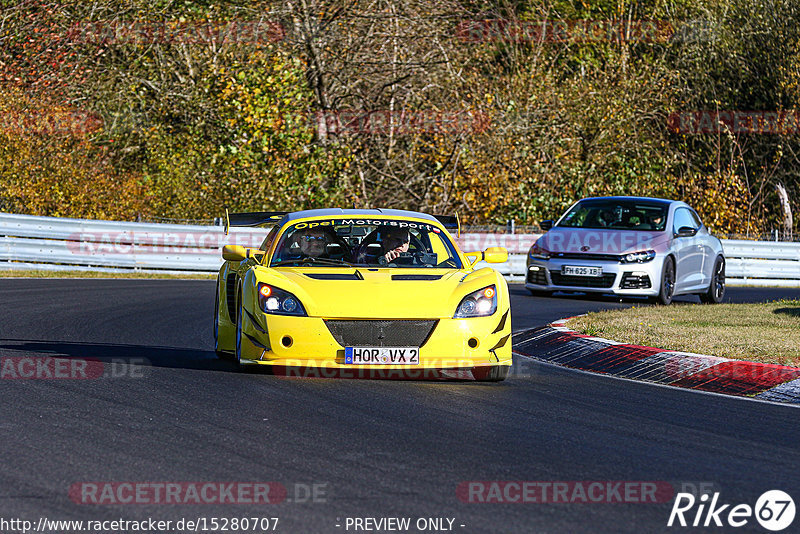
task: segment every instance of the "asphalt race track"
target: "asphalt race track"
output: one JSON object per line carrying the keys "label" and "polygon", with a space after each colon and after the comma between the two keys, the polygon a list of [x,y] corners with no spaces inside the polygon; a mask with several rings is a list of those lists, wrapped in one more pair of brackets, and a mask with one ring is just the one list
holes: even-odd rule
{"label": "asphalt race track", "polygon": [[[413,526],[419,518],[451,518],[455,532],[649,532],[709,530],[666,528],[672,503],[473,503],[460,501],[455,488],[467,481],[667,481],[676,491],[705,483],[719,493],[721,503],[752,505],[765,490],[782,489],[800,505],[800,415],[799,408],[614,379],[527,361],[517,361],[508,380],[499,384],[293,379],[237,371],[233,364],[217,360],[212,351],[213,281],[0,279],[0,357],[63,355],[104,361],[103,378],[80,380],[0,380],[0,454],[0,518],[84,520],[279,517],[276,533],[368,532],[346,527],[347,518],[409,517]],[[89,504],[72,502],[68,492],[75,483],[132,482],[274,482],[287,488],[287,500],[277,504]],[[521,286],[512,286],[514,331],[591,310],[632,305],[635,301],[569,296],[547,299],[530,297]],[[755,301],[797,297],[798,290],[729,289],[728,301]],[[742,531],[765,532],[752,517]],[[787,532],[800,529],[800,517]],[[316,484],[317,499],[307,495]]]}

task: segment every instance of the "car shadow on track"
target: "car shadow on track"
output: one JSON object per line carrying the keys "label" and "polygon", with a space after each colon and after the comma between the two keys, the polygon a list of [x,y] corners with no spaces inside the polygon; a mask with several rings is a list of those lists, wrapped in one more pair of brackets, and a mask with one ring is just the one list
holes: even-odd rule
{"label": "car shadow on track", "polygon": [[[172,347],[98,343],[23,340],[17,339],[0,339],[0,379],[7,370],[11,378],[40,378],[39,376],[23,374],[23,370],[33,373],[43,367],[35,363],[36,359],[77,360],[93,363],[100,362],[108,369],[112,369],[111,376],[133,376],[134,373],[126,373],[119,366],[129,366],[135,369],[154,367],[253,374],[289,378],[357,378],[413,381],[444,380],[454,382],[472,382],[476,380],[472,374],[465,376],[435,370],[387,371],[382,370],[366,371],[339,370],[330,368],[318,368],[283,366],[268,366],[250,365],[241,367],[233,361],[219,359],[213,351]],[[19,360],[6,366],[5,359]],[[31,359],[23,364],[19,359]]]}
{"label": "car shadow on track", "polygon": [[103,362],[105,364],[125,364],[146,367],[157,367],[230,372],[239,372],[236,363],[219,360],[213,351],[172,347],[121,344],[7,339],[0,339],[0,357],[5,358],[31,357],[36,358],[48,357],[60,359],[80,359]]}

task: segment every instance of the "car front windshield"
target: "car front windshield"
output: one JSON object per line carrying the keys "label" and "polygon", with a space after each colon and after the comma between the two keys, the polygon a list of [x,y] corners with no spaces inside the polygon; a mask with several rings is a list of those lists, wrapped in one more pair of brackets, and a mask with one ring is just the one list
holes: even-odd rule
{"label": "car front windshield", "polygon": [[581,201],[571,208],[558,223],[558,227],[624,230],[641,231],[664,231],[666,224],[666,219],[668,204],[664,202],[606,199],[595,199]]}
{"label": "car front windshield", "polygon": [[282,234],[270,262],[271,267],[295,266],[318,267],[354,266],[404,268],[434,268],[461,269],[462,265],[455,248],[447,233],[434,224],[400,219],[322,219],[300,222],[286,228]]}

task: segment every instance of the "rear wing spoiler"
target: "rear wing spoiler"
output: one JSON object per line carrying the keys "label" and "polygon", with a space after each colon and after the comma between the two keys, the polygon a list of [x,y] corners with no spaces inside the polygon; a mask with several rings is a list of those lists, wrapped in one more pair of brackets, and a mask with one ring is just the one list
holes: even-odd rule
{"label": "rear wing spoiler", "polygon": [[255,227],[270,223],[274,224],[290,212],[255,212],[229,213],[226,208],[224,224],[225,232],[227,236],[231,227]]}
{"label": "rear wing spoiler", "polygon": [[460,237],[460,231],[461,229],[460,220],[457,213],[453,216],[441,215],[437,215],[433,216],[446,228],[449,229],[453,229],[457,230],[457,237]]}

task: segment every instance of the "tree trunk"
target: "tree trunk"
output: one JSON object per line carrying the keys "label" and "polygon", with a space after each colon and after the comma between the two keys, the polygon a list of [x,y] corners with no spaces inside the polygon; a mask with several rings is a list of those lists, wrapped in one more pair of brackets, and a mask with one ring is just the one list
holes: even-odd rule
{"label": "tree trunk", "polygon": [[784,232],[787,237],[791,237],[793,229],[793,218],[788,196],[787,192],[783,184],[779,183],[776,186],[784,216]]}

